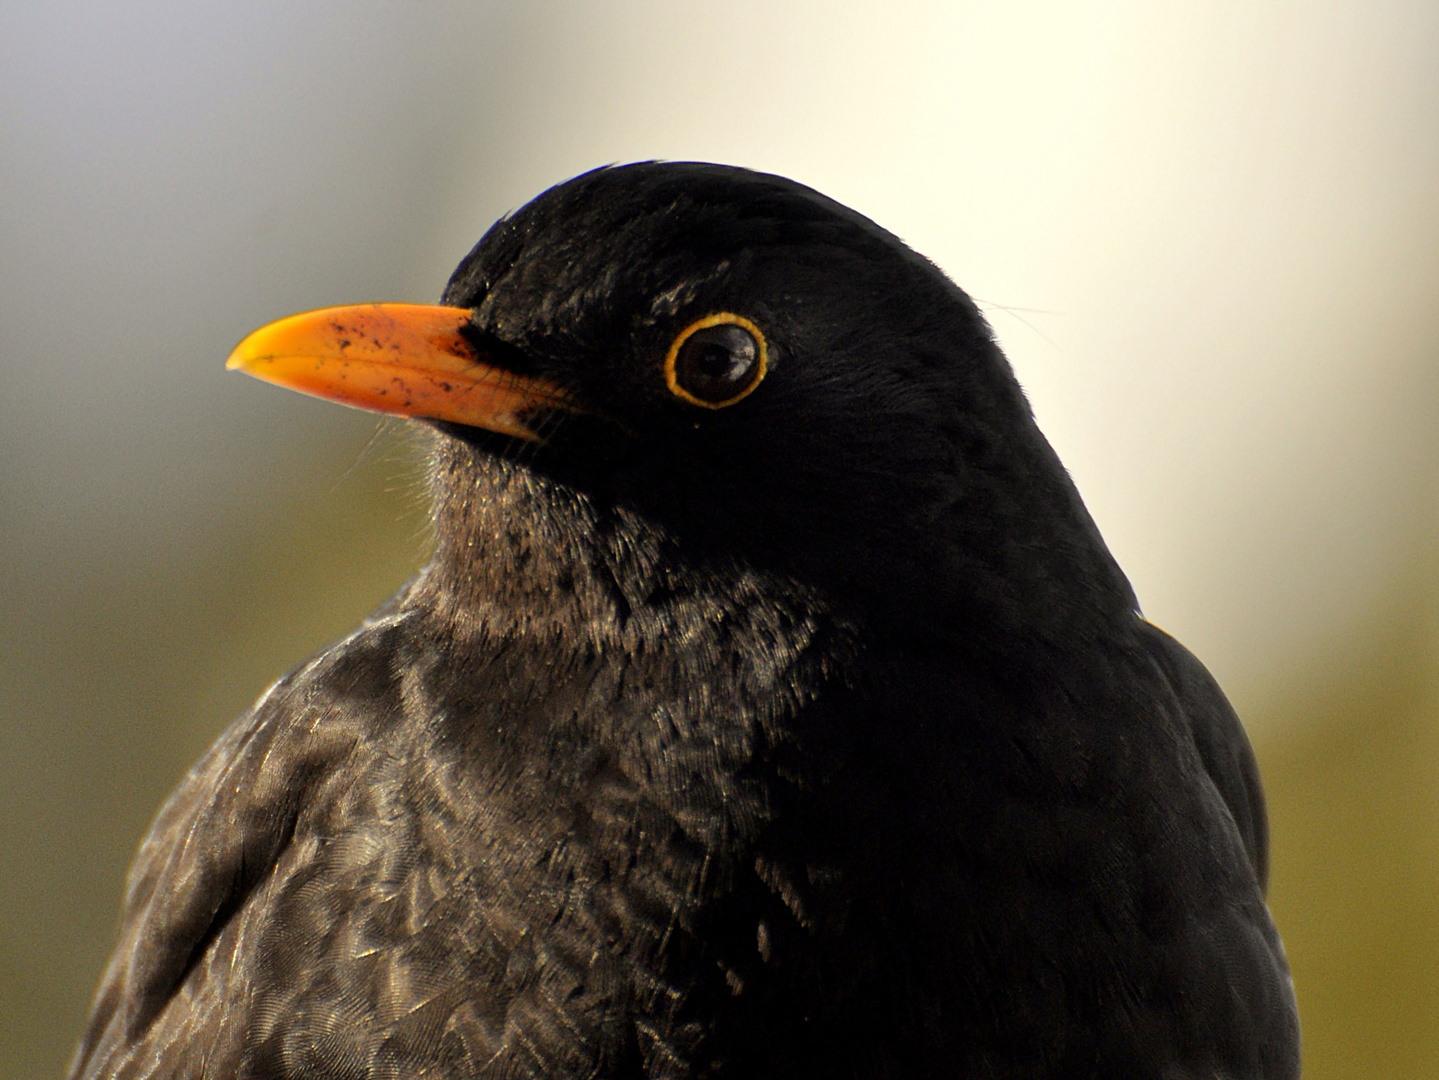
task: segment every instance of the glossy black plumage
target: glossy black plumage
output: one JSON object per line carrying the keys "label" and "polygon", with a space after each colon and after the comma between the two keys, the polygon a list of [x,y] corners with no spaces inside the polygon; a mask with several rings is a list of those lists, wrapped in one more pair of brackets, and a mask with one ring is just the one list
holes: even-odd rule
{"label": "glossy black plumage", "polygon": [[[1135,613],[1135,602],[971,301],[932,266],[868,220],[790,181],[718,166],[648,164],[593,172],[552,190],[493,228],[453,276],[445,302],[474,309],[472,336],[517,373],[558,382],[584,407],[547,418],[543,445],[441,423],[433,437],[436,555],[418,579],[355,634],[285,679],[226,733],[165,806],[131,873],[121,940],[73,1068],[73,1077],[771,1077],[1286,1078],[1298,1075],[1298,1027],[1286,964],[1262,897],[1268,845],[1258,776],[1241,725],[1200,663]],[[764,329],[772,368],[752,395],[722,410],[700,410],[669,394],[658,368],[674,335],[711,311],[739,312]]]}

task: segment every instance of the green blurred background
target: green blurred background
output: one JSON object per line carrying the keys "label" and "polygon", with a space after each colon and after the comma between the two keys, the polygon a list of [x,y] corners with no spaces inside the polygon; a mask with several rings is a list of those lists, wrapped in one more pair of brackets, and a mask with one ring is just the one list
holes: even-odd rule
{"label": "green blurred background", "polygon": [[0,1077],[56,1077],[63,1068],[114,935],[122,874],[150,817],[190,762],[271,680],[356,623],[424,560],[426,539],[418,460],[406,430],[222,373],[226,352],[249,329],[297,309],[374,299],[429,300],[489,221],[551,184],[599,163],[654,157],[714,159],[786,173],[866,212],[913,243],[983,302],[1040,415],[1152,618],[1189,644],[1216,672],[1250,727],[1268,783],[1275,852],[1271,898],[1299,986],[1308,1078],[1439,1078],[1439,6],[1428,0],[1130,3],[571,3],[34,3],[0,0],[0,838]]}

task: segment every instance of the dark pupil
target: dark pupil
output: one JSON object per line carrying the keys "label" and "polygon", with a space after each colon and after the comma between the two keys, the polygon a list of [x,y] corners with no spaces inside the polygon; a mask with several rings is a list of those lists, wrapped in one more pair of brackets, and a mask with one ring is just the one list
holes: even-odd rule
{"label": "dark pupil", "polygon": [[754,374],[758,357],[757,343],[749,332],[736,325],[720,325],[697,330],[683,344],[676,359],[676,380],[687,392],[704,401],[718,403],[735,396],[746,389]]}

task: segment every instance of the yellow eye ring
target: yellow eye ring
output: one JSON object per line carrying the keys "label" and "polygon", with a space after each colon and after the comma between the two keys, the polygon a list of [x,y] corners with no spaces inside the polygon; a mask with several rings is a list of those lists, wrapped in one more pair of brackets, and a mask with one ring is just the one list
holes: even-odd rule
{"label": "yellow eye ring", "polygon": [[[687,403],[710,409],[720,409],[736,403],[753,392],[767,373],[767,345],[764,335],[752,321],[734,313],[718,312],[696,320],[679,333],[669,347],[663,364],[666,384],[671,393]],[[715,328],[731,328],[739,333],[704,333]]]}

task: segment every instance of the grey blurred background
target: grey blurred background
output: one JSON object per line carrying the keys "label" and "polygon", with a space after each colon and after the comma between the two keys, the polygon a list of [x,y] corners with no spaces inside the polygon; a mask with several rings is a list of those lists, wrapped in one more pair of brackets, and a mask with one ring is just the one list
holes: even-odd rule
{"label": "grey blurred background", "polygon": [[984,303],[1035,407],[1151,616],[1209,663],[1250,725],[1269,787],[1276,851],[1271,897],[1299,985],[1309,1077],[1439,1078],[1439,6],[1428,0],[1202,2],[658,3],[31,2],[0,1],[0,559],[0,1076],[53,1078],[62,1071],[113,938],[123,870],[157,805],[196,755],[274,678],[352,626],[424,560],[426,539],[418,465],[402,429],[222,372],[225,355],[247,330],[297,309],[368,300],[434,300],[451,268],[492,220],[557,181],[600,163],[694,157],[784,172],[894,229]]}

